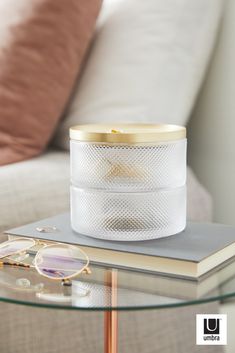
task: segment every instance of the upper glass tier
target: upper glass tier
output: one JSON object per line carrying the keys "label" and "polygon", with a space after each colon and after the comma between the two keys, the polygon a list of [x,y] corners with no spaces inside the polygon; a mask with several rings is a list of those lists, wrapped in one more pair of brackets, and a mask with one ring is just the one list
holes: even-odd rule
{"label": "upper glass tier", "polygon": [[0,300],[7,302],[35,306],[66,309],[83,310],[124,310],[157,309],[167,307],[174,307],[188,305],[213,301],[235,296],[235,260],[222,269],[216,271],[208,277],[199,282],[176,278],[160,276],[155,274],[110,268],[91,264],[91,274],[83,274],[78,278],[72,281],[72,285],[64,285],[60,282],[45,278],[40,275],[33,269],[8,266],[2,266],[0,269]]}

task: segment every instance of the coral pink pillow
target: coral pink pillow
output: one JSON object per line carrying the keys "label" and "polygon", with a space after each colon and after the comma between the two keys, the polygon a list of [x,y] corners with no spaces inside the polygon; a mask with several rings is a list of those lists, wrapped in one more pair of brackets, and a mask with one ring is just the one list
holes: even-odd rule
{"label": "coral pink pillow", "polygon": [[102,0],[8,0],[0,2],[0,165],[16,162],[38,155],[44,150],[52,136],[70,95],[91,37]]}

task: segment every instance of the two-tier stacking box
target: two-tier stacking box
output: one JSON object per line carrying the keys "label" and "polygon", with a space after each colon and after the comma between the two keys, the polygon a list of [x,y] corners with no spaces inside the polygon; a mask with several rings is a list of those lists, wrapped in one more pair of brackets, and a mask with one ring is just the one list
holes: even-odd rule
{"label": "two-tier stacking box", "polygon": [[101,124],[97,125],[83,125],[70,128],[71,150],[71,218],[72,228],[77,232],[97,238],[121,241],[131,241],[152,239],[172,235],[180,232],[185,228],[186,220],[186,131],[184,127],[172,125],[132,124],[123,125],[115,124]]}

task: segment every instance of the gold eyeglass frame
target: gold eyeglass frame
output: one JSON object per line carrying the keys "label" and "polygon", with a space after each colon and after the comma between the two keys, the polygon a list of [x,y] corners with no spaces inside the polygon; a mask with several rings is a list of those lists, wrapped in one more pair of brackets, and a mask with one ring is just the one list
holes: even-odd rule
{"label": "gold eyeglass frame", "polygon": [[[32,245],[19,250],[4,256],[0,257],[0,259],[8,259],[8,261],[0,261],[0,265],[20,266],[30,268],[35,268],[38,273],[44,277],[48,278],[51,280],[69,281],[69,280],[78,276],[82,273],[90,274],[91,272],[89,266],[89,259],[87,255],[83,250],[78,247],[74,245],[56,242],[50,243],[52,242],[45,242],[41,240],[37,239],[19,237],[17,238],[8,240],[0,244],[0,249],[8,244],[23,240],[26,241],[31,241]],[[70,275],[63,278],[59,277],[58,278],[52,277],[43,273],[37,265],[36,262],[40,257],[43,250],[56,246],[59,247],[65,247],[78,250],[83,255],[85,259],[85,263],[81,270],[77,271]],[[36,253],[34,259],[34,265],[26,264],[22,261],[19,261],[8,258],[18,254],[24,254],[36,245],[43,245]],[[61,270],[57,268],[56,270]]]}

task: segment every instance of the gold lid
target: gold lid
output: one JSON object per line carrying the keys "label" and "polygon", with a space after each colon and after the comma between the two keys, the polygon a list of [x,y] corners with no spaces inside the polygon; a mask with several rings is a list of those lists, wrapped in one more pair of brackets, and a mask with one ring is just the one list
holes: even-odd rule
{"label": "gold lid", "polygon": [[74,140],[86,142],[95,142],[118,143],[151,143],[163,141],[169,141],[182,139],[186,138],[186,128],[181,126],[174,125],[156,124],[118,124],[114,123],[112,124],[94,124],[80,125],[70,128],[70,138]]}

